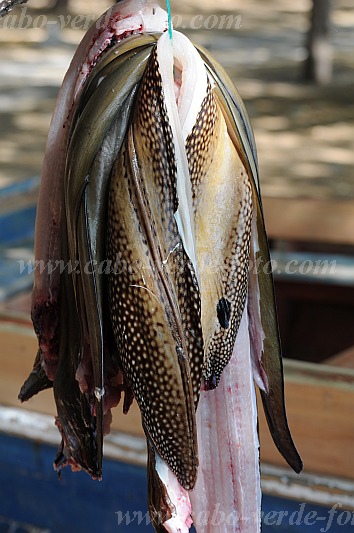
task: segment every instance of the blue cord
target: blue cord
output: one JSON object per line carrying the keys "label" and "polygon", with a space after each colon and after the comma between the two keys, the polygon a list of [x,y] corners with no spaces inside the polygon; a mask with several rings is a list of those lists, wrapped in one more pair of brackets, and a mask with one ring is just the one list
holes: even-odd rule
{"label": "blue cord", "polygon": [[166,0],[167,11],[168,17],[168,31],[170,39],[172,40],[172,22],[171,9],[170,0]]}

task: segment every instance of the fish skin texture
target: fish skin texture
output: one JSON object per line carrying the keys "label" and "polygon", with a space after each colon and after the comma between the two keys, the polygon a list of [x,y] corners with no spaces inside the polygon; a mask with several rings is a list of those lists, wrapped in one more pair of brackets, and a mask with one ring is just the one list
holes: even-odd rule
{"label": "fish skin texture", "polygon": [[[259,386],[269,428],[277,448],[297,473],[303,468],[286,420],[282,362],[272,276],[264,267],[270,260],[261,201],[256,150],[252,130],[242,101],[225,72],[206,51],[195,48],[186,37],[174,31],[172,44],[165,31],[167,18],[157,4],[143,0],[124,0],[102,16],[82,41],[65,78],[51,124],[44,163],[36,224],[35,259],[77,265],[71,273],[36,269],[31,314],[40,346],[32,370],[19,394],[21,402],[52,386],[57,408],[56,424],[63,439],[54,464],[59,476],[66,465],[87,471],[95,480],[102,477],[103,436],[109,432],[113,409],[124,395],[123,410],[126,414],[134,398],[139,405],[148,448],[149,511],[156,532],[187,533],[193,521],[199,533],[257,533],[260,529],[261,498],[259,472],[259,449],[254,382]],[[104,273],[96,268],[103,263],[109,265]],[[174,53],[176,84],[172,75]]]}

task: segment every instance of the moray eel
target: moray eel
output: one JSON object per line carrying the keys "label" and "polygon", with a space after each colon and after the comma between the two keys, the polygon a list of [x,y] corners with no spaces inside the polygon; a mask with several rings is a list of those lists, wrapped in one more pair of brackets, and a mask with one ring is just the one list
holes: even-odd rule
{"label": "moray eel", "polygon": [[203,49],[195,47],[185,36],[174,30],[170,40],[167,30],[167,14],[153,1],[123,0],[97,20],[80,44],[61,88],[50,129],[43,169],[36,224],[35,253],[37,262],[31,315],[40,345],[33,369],[20,392],[22,402],[46,388],[53,387],[57,410],[56,423],[63,439],[54,465],[59,474],[65,465],[85,470],[94,478],[101,478],[103,435],[109,432],[112,411],[124,393],[123,412],[127,412],[134,398],[139,406],[148,449],[149,512],[156,531],[188,532],[193,521],[198,532],[227,532],[257,533],[260,529],[261,500],[255,383],[259,386],[268,424],[276,446],[296,473],[303,467],[292,440],[286,420],[282,363],[269,254],[260,194],[256,149],[252,131],[242,100],[222,67]]}

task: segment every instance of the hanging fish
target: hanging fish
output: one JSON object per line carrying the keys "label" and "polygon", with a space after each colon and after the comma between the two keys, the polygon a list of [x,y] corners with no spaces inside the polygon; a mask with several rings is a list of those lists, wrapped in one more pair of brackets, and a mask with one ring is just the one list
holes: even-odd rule
{"label": "hanging fish", "polygon": [[[19,393],[22,401],[53,385],[57,411],[56,422],[63,440],[54,465],[59,473],[65,465],[86,470],[93,478],[101,478],[103,435],[110,431],[111,408],[117,405],[124,391],[123,412],[127,412],[134,397],[139,405],[148,448],[149,512],[156,531],[188,532],[193,520],[198,532],[259,532],[261,503],[257,417],[254,382],[259,386],[268,424],[276,446],[293,469],[299,473],[303,465],[292,440],[286,420],[282,365],[272,278],[260,194],[255,142],[243,103],[227,74],[206,51],[194,46],[183,34],[167,31],[167,14],[153,1],[123,0],[99,19],[81,42],[62,85],[50,130],[43,169],[36,225],[35,256],[41,262],[36,271],[31,314],[40,345],[33,370]],[[225,517],[221,525],[213,522],[214,511]]]}

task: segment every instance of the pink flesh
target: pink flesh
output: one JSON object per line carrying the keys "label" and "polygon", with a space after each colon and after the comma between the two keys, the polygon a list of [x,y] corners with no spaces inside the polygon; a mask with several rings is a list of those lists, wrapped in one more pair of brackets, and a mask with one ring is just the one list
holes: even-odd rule
{"label": "pink flesh", "polygon": [[198,533],[256,533],[260,531],[261,496],[259,464],[259,444],[257,430],[257,415],[255,393],[251,366],[249,329],[247,309],[245,309],[237,337],[231,360],[224,370],[218,387],[211,391],[202,391],[197,412],[197,423],[199,450],[199,467],[196,487],[190,494],[193,512],[192,516]]}
{"label": "pink flesh", "polygon": [[257,411],[252,369],[250,336],[247,307],[246,305],[231,360],[224,370],[218,387],[214,390],[201,392],[197,414],[197,425],[199,449],[199,465],[197,482],[194,490],[189,493],[182,488],[174,475],[161,458],[156,453],[156,469],[165,486],[172,505],[172,518],[163,524],[168,533],[188,533],[193,521],[198,533],[256,533],[260,531],[261,499],[259,460],[259,445],[257,427]]}
{"label": "pink flesh", "polygon": [[172,472],[164,461],[160,457],[156,452],[156,470],[161,480],[164,484],[170,501],[172,504],[171,509],[172,517],[163,524],[164,528],[170,533],[187,533],[193,522],[191,518],[191,512],[192,512],[189,494],[179,483],[176,477]]}
{"label": "pink flesh", "polygon": [[[75,95],[79,93],[87,77],[99,58],[107,47],[111,42],[114,37],[116,41],[123,40],[126,36],[147,32],[159,31],[164,32],[167,28],[167,14],[160,8],[156,2],[145,0],[127,0],[119,4],[119,11],[117,6],[109,11],[110,15],[108,21],[105,20],[105,24],[96,24],[98,31],[95,36],[93,45],[89,51],[85,61],[82,65],[81,71],[76,86]],[[155,14],[151,15],[152,11]]]}
{"label": "pink flesh", "polygon": [[[61,248],[63,185],[68,139],[76,104],[81,93],[84,82],[99,57],[109,45],[113,37],[123,38],[132,32],[157,31],[165,31],[167,18],[155,2],[144,0],[125,0],[104,13],[88,31],[77,49],[59,92],[49,131],[41,176],[41,183],[38,200],[35,234],[35,261],[41,261],[41,265],[54,265],[61,260]],[[32,318],[39,341],[43,363],[49,378],[54,380],[58,357],[58,318],[57,311],[60,294],[60,271],[58,267],[50,271],[37,267],[34,274],[34,287],[32,297]],[[149,16],[153,10],[158,10],[158,16]]]}

